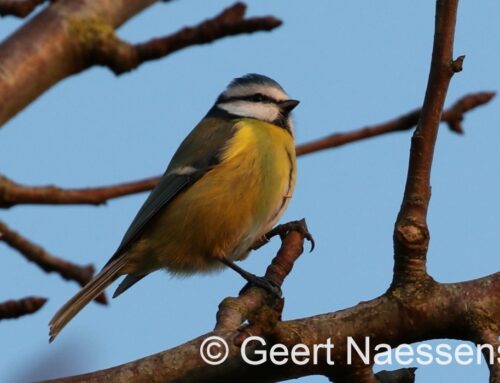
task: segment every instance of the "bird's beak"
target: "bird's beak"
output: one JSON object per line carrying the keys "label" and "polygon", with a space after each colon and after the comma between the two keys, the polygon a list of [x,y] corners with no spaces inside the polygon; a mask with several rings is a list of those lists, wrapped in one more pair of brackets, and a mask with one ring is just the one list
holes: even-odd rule
{"label": "bird's beak", "polygon": [[282,110],[288,113],[292,111],[300,102],[300,101],[292,99],[287,99],[289,100],[284,100],[279,102],[279,105]]}

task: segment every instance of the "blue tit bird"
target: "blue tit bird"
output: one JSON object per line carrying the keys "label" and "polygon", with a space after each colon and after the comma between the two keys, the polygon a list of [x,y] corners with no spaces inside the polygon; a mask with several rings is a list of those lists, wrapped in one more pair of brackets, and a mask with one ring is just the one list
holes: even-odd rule
{"label": "blue tit bird", "polygon": [[232,81],[198,125],[191,131],[178,148],[160,181],[150,194],[129,227],[115,253],[99,273],[89,282],[55,314],[50,323],[50,342],[54,339],[68,322],[85,306],[120,276],[126,275],[112,297],[116,297],[153,271],[164,268],[173,275],[184,275],[214,271],[229,266],[250,282],[259,282],[259,278],[233,263],[247,257],[253,244],[260,239],[276,224],[288,205],[296,182],[296,159],[291,112],[300,101],[289,98],[283,88],[271,78],[257,74],[249,74]]}

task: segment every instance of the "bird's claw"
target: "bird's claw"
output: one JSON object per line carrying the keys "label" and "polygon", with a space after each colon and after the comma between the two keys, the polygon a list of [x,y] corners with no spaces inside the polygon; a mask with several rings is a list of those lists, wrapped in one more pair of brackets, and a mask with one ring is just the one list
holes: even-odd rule
{"label": "bird's claw", "polygon": [[[298,231],[303,235],[305,239],[311,243],[310,253],[314,250],[315,246],[315,242],[313,237],[309,231],[306,223],[305,219],[302,219],[278,225],[266,234],[264,237],[268,242],[271,238],[277,235],[283,240],[286,235],[291,231]],[[263,242],[259,247],[266,243],[267,242]]]}

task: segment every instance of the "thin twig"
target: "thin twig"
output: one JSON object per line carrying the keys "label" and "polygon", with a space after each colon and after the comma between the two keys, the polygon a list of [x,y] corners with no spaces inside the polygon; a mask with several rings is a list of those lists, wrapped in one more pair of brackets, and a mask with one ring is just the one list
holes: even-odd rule
{"label": "thin twig", "polygon": [[31,296],[18,300],[11,300],[0,303],[0,320],[5,319],[10,319],[17,318],[24,315],[31,314],[37,311],[46,303],[47,299],[42,297]]}
{"label": "thin twig", "polygon": [[0,16],[5,16],[9,15],[18,17],[23,18],[27,16],[39,5],[47,1],[48,0],[0,0]]}
{"label": "thin twig", "polygon": [[[338,133],[297,146],[296,151],[298,155],[303,155],[339,146],[361,140],[389,133],[412,129],[417,124],[421,113],[421,109],[416,109],[403,115],[383,123],[343,133]],[[461,123],[464,119],[465,113],[489,102],[495,96],[495,92],[479,92],[466,95],[462,97],[443,113],[441,117],[441,122],[445,122],[453,132],[463,134],[463,129]]]}
{"label": "thin twig", "polygon": [[[55,272],[62,276],[65,280],[72,280],[78,282],[80,286],[84,286],[93,277],[94,271],[93,265],[81,266],[60,258],[54,256],[50,254],[40,246],[30,241],[11,229],[4,223],[0,220],[0,241],[4,242],[11,247],[16,250],[28,260],[37,264],[42,269],[47,272]],[[98,303],[106,304],[106,298],[104,294],[95,299]]]}
{"label": "thin twig", "polygon": [[66,189],[51,185],[34,187],[19,184],[3,176],[0,176],[0,208],[7,208],[19,204],[89,204],[96,205],[105,204],[109,199],[141,192],[152,189],[157,183],[160,177],[153,177],[136,181],[101,187],[76,189]]}
{"label": "thin twig", "polygon": [[236,3],[226,9],[216,16],[192,27],[186,27],[169,36],[153,39],[144,43],[136,44],[130,44],[118,38],[113,34],[103,34],[101,41],[90,54],[91,60],[98,64],[107,66],[116,74],[120,74],[136,68],[141,64],[147,61],[159,59],[179,50],[193,45],[206,44],[225,37],[260,31],[270,31],[281,25],[282,21],[272,16],[244,18],[246,10],[246,5],[242,3]]}

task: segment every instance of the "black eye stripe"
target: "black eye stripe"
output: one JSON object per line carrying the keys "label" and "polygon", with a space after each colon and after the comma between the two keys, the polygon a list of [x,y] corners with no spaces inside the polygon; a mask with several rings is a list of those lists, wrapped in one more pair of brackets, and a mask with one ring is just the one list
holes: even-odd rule
{"label": "black eye stripe", "polygon": [[259,93],[243,96],[236,96],[224,98],[219,102],[225,102],[236,101],[240,100],[245,101],[255,102],[270,103],[278,104],[278,101],[273,98],[266,95]]}

